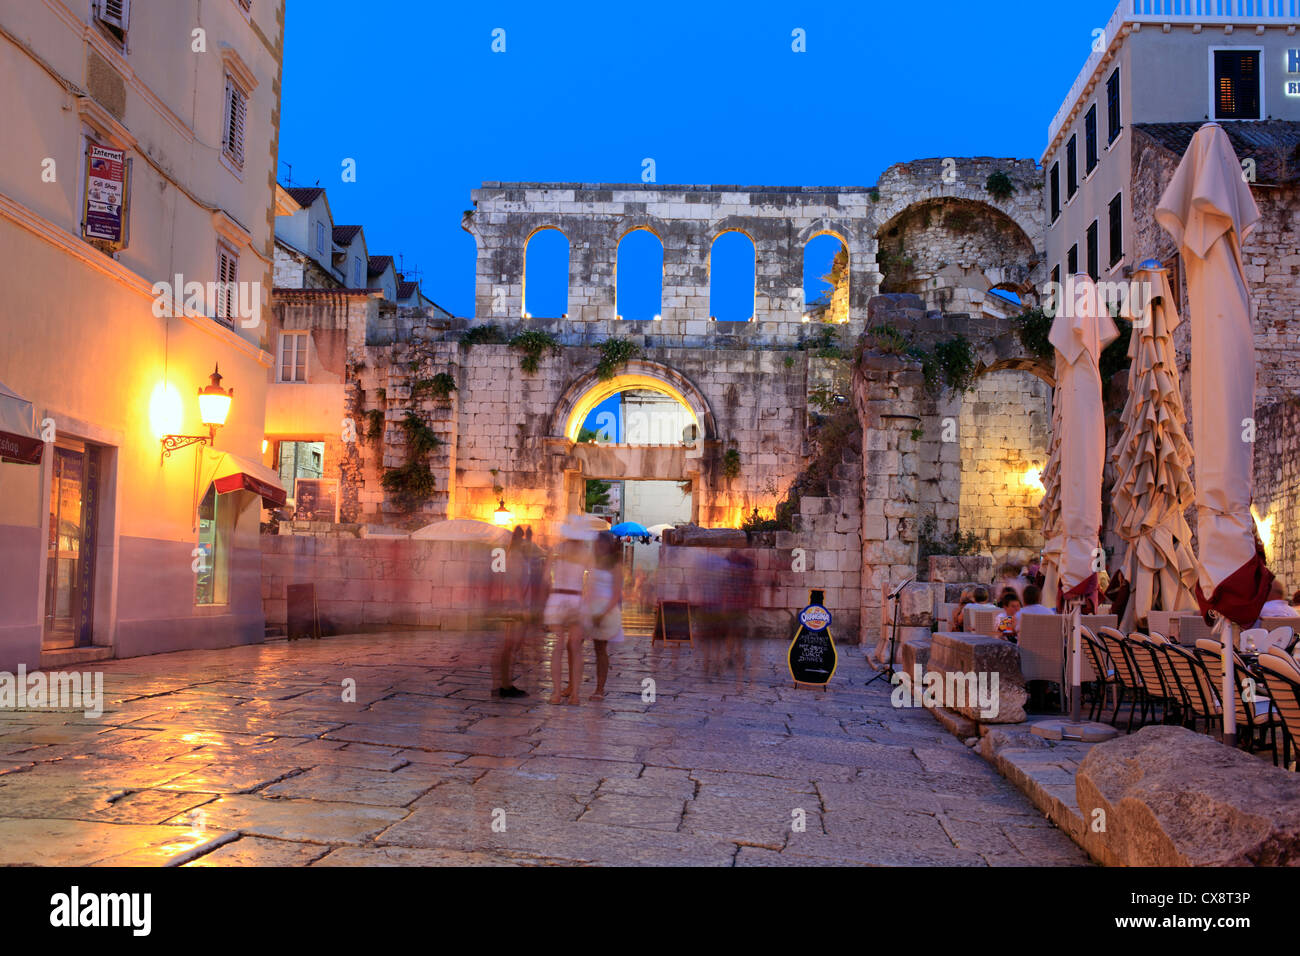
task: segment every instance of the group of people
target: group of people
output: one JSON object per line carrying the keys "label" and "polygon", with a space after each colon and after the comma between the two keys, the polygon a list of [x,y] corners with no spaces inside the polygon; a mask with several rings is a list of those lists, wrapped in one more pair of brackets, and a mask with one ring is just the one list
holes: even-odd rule
{"label": "group of people", "polygon": [[[579,704],[583,678],[585,641],[590,639],[595,649],[597,685],[591,699],[603,700],[609,669],[608,645],[624,641],[622,621],[623,577],[621,542],[609,531],[591,532],[581,528],[568,535],[550,560],[532,541],[531,530],[516,526],[505,560],[506,586],[505,614],[506,628],[494,665],[495,695],[506,698],[527,697],[527,692],[514,685],[512,675],[515,658],[524,641],[543,630],[556,634],[551,663],[552,704]],[[565,655],[568,660],[568,684],[561,686]]]}
{"label": "group of people", "polygon": [[[966,609],[996,612],[995,628],[1000,636],[1012,642],[1018,641],[1023,615],[1056,614],[1056,609],[1042,604],[1042,573],[1039,565],[1035,562],[1022,569],[1010,564],[1003,567],[993,587],[997,589],[998,599],[993,603],[991,589],[982,585],[964,588],[948,622],[950,630],[960,632],[964,629]],[[1260,620],[1283,617],[1300,617],[1300,590],[1287,600],[1285,587],[1280,579],[1274,579],[1269,599],[1261,611]],[[1102,594],[1109,592],[1109,575],[1104,571],[1099,573],[1099,589]]]}

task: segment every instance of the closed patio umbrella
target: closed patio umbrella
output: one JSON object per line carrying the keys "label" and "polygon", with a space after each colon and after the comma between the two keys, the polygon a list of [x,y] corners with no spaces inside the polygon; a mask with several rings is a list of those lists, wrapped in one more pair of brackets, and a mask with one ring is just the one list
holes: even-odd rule
{"label": "closed patio umbrella", "polygon": [[1223,714],[1225,743],[1236,744],[1233,657],[1226,647],[1240,627],[1254,624],[1267,597],[1273,580],[1256,537],[1250,508],[1253,488],[1253,445],[1244,434],[1254,416],[1256,373],[1250,298],[1243,267],[1241,244],[1259,222],[1260,214],[1227,135],[1217,123],[1208,123],[1195,134],[1158,206],[1155,219],[1179,246],[1185,264],[1190,302],[1192,420],[1196,454],[1196,497],[1199,569],[1195,595],[1203,613],[1217,612],[1225,648],[1223,656]]}
{"label": "closed patio umbrella", "polygon": [[1175,611],[1195,608],[1191,590],[1196,582],[1196,563],[1185,513],[1195,498],[1189,471],[1193,453],[1185,431],[1186,421],[1172,335],[1180,321],[1166,271],[1154,260],[1143,263],[1134,278],[1138,287],[1150,291],[1149,302],[1127,302],[1123,316],[1135,323],[1128,353],[1131,360],[1128,399],[1122,417],[1123,431],[1115,451],[1117,479],[1112,491],[1117,533],[1128,543],[1122,570],[1132,589],[1119,629],[1128,634],[1154,610]]}
{"label": "closed patio umbrella", "polygon": [[1080,709],[1080,615],[1083,605],[1094,608],[1098,594],[1098,540],[1101,524],[1101,490],[1105,456],[1105,426],[1099,361],[1103,349],[1120,334],[1099,298],[1094,281],[1084,273],[1067,282],[1049,337],[1056,351],[1056,390],[1054,398],[1054,436],[1060,518],[1058,539],[1050,548],[1059,555],[1059,592],[1049,596],[1060,603],[1069,602],[1074,615],[1071,655],[1071,720],[1078,722]]}

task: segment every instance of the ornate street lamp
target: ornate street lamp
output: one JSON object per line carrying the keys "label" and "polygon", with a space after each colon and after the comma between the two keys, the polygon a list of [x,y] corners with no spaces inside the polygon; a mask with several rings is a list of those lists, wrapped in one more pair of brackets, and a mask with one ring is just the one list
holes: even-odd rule
{"label": "ornate street lamp", "polygon": [[508,526],[513,519],[513,513],[505,507],[503,498],[500,498],[498,507],[494,512],[493,518],[494,522],[497,526],[504,527]]}
{"label": "ornate street lamp", "polygon": [[219,372],[219,365],[214,365],[214,371],[210,377],[210,385],[198,390],[198,396],[201,422],[209,428],[209,435],[163,435],[162,440],[162,459],[170,457],[171,453],[192,444],[205,444],[214,446],[216,430],[225,424],[233,396],[233,389],[223,389],[220,384],[223,377]]}

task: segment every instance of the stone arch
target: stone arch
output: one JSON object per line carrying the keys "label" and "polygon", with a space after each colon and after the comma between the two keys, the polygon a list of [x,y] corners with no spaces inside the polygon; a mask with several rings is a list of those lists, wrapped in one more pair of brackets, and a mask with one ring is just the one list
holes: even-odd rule
{"label": "stone arch", "polygon": [[1009,369],[1029,372],[1052,388],[1055,388],[1054,365],[1041,357],[1026,353],[1016,330],[1009,330],[993,336],[982,338],[974,342],[976,367],[975,374],[976,379],[990,373]]}
{"label": "stone arch", "polygon": [[[801,313],[806,321],[817,311],[822,321],[847,322],[850,314],[850,290],[855,264],[846,231],[821,219],[798,231],[798,238],[801,302]],[[810,247],[821,237],[828,237],[837,241],[841,247],[835,256],[844,255],[844,266],[833,281],[828,301],[815,311],[808,295],[808,255]],[[833,274],[835,258],[831,260]]]}
{"label": "stone arch", "polygon": [[528,302],[528,279],[530,246],[535,237],[545,231],[555,231],[564,239],[567,251],[565,270],[565,295],[566,305],[561,315],[545,317],[547,318],[558,318],[567,315],[572,284],[573,258],[573,243],[571,238],[562,226],[548,222],[534,226],[524,239],[521,248],[522,265],[520,275],[520,296],[519,307],[522,317],[529,317],[531,313]]}
{"label": "stone arch", "polygon": [[548,435],[574,442],[587,416],[596,405],[613,395],[629,389],[644,389],[668,396],[679,402],[691,412],[700,431],[700,438],[706,442],[716,439],[717,429],[708,401],[702,392],[685,376],[668,366],[651,361],[635,359],[627,363],[614,378],[602,381],[594,369],[577,378],[564,390],[551,416]]}
{"label": "stone arch", "polygon": [[710,316],[717,318],[716,305],[714,298],[714,255],[717,242],[729,234],[739,234],[747,240],[753,253],[751,299],[749,321],[758,321],[758,300],[759,282],[758,259],[758,243],[751,231],[743,225],[720,225],[711,230],[707,242],[707,284]]}
{"label": "stone arch", "polygon": [[927,191],[924,196],[899,198],[879,211],[877,232],[877,262],[883,288],[890,292],[911,292],[921,295],[929,308],[955,313],[986,314],[986,304],[994,317],[1005,317],[1009,310],[1002,304],[986,303],[986,294],[993,288],[1011,288],[1023,304],[1036,302],[1034,278],[1041,262],[1033,237],[1007,203],[965,187],[951,186]]}
{"label": "stone arch", "polygon": [[616,235],[614,258],[614,295],[617,318],[627,318],[624,306],[622,281],[625,277],[623,257],[625,241],[635,233],[644,232],[654,237],[659,249],[659,301],[652,316],[634,316],[634,318],[649,318],[661,316],[663,311],[665,274],[667,258],[663,236],[654,223],[637,223],[629,226]]}

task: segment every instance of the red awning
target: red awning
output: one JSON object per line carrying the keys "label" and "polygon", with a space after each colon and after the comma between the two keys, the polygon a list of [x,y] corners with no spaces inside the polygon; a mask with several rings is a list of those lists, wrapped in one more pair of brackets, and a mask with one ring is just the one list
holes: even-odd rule
{"label": "red awning", "polygon": [[244,471],[240,471],[216,479],[213,483],[217,493],[227,493],[244,490],[258,494],[269,507],[280,507],[285,505],[287,496],[284,489]]}
{"label": "red awning", "polygon": [[44,444],[39,438],[33,438],[0,430],[0,462],[37,465],[41,462]]}

